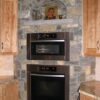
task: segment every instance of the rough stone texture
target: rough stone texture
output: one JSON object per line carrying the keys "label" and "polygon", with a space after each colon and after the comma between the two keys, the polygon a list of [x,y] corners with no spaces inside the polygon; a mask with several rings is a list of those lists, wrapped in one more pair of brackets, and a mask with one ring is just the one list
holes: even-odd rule
{"label": "rough stone texture", "polygon": [[[31,19],[30,10],[30,4],[31,0],[19,0],[19,33],[18,37],[19,47],[19,54],[15,57],[16,69],[15,74],[18,79],[19,79],[20,83],[20,100],[27,100],[27,81],[26,79],[27,75],[26,70],[27,63],[40,64],[52,64],[56,65],[57,64],[61,64],[70,65],[70,100],[77,100],[79,94],[78,91],[79,87],[81,82],[93,79],[94,79],[95,72],[94,74],[95,67],[95,58],[93,57],[84,57],[82,54],[82,0],[59,0],[61,1],[64,3],[65,3],[67,9],[66,13],[67,19],[71,19],[70,18],[73,20],[67,20],[66,24],[62,21],[58,23],[56,20],[52,21],[52,25],[50,21],[40,20],[34,21]],[[50,61],[31,61],[27,60],[26,56],[27,50],[26,52],[27,40],[26,42],[27,33],[32,32],[32,33],[43,32],[60,32],[58,31],[69,32],[70,32],[70,62],[66,62]],[[35,0],[37,1],[41,1],[43,0]],[[43,24],[46,23],[48,24]]]}
{"label": "rough stone texture", "polygon": [[80,7],[69,7],[67,10],[68,15],[73,16],[77,16],[81,15],[82,11],[81,13],[82,9],[81,11]]}

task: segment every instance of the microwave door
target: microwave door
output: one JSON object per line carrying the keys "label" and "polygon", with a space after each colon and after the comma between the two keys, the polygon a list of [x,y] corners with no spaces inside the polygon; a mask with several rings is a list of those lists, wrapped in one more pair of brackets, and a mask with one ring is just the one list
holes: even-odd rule
{"label": "microwave door", "polygon": [[47,45],[36,45],[36,53],[39,53],[37,54],[41,53],[42,55],[42,53],[47,54],[58,54],[59,52],[59,46],[57,45],[49,44]]}

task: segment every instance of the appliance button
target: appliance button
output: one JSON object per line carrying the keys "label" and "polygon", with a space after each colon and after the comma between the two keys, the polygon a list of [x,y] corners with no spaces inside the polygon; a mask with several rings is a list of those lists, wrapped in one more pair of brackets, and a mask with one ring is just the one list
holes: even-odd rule
{"label": "appliance button", "polygon": [[52,67],[52,71],[56,71],[56,67]]}
{"label": "appliance button", "polygon": [[49,71],[49,67],[45,67],[45,70],[48,71]]}

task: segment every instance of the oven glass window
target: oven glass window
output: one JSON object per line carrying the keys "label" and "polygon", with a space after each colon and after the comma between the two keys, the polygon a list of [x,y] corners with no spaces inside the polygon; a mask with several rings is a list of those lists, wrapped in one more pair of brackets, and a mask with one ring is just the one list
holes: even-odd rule
{"label": "oven glass window", "polygon": [[64,42],[55,42],[57,43],[53,42],[51,43],[47,42],[49,43],[45,42],[47,43],[32,43],[31,46],[31,51],[32,55],[64,55]]}
{"label": "oven glass window", "polygon": [[65,77],[52,77],[48,76],[50,77],[46,76],[37,76],[31,75],[31,100],[65,100]]}

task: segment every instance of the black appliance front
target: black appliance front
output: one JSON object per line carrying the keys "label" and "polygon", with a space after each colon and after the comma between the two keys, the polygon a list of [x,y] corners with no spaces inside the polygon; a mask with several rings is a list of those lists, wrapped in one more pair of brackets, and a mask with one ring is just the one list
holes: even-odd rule
{"label": "black appliance front", "polygon": [[27,59],[32,60],[69,60],[69,33],[66,33],[63,32],[59,33],[31,33],[27,34]]}
{"label": "black appliance front", "polygon": [[27,81],[28,93],[27,91],[28,95],[28,99],[26,100],[69,100],[69,67],[67,66],[60,66],[56,65],[58,66],[52,65],[27,65]]}

